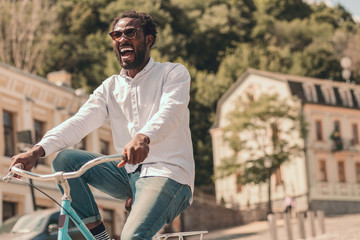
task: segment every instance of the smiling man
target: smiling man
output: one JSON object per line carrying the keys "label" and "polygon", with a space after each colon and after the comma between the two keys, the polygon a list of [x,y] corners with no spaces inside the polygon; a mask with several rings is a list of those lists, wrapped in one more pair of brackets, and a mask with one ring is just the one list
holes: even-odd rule
{"label": "smiling man", "polygon": [[53,168],[57,171],[68,172],[78,170],[83,164],[100,155],[83,151],[64,149],[78,142],[88,134],[109,120],[111,124],[115,148],[118,153],[123,153],[128,157],[124,167],[111,163],[105,163],[92,168],[79,178],[69,181],[71,189],[72,205],[90,230],[97,239],[109,239],[100,216],[99,211],[88,184],[116,198],[124,200],[132,199],[132,206],[121,236],[121,240],[134,239],[151,239],[165,224],[170,222],[191,204],[194,185],[194,164],[189,122],[189,107],[190,75],[182,64],[155,62],[150,56],[150,51],[156,40],[156,26],[149,14],[127,11],[113,21],[112,30],[109,34],[112,40],[115,54],[122,68],[120,74],[109,77],[95,90],[88,100],[73,117],[46,133],[42,140],[27,152],[14,156],[11,165],[22,162],[27,170],[31,170],[37,159],[61,150],[53,162]]}

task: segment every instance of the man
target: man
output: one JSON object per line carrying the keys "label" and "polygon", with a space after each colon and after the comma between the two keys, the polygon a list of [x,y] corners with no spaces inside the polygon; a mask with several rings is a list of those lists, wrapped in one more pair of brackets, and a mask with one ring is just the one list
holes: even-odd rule
{"label": "man", "polygon": [[[113,41],[113,47],[117,58],[122,68],[120,74],[112,76],[104,81],[92,94],[76,115],[46,133],[43,139],[29,151],[13,157],[11,166],[19,162],[24,164],[27,171],[34,166],[36,159],[43,157],[77,143],[88,134],[109,120],[111,124],[115,148],[117,152],[127,154],[127,164],[122,168],[117,167],[115,163],[105,163],[92,168],[81,177],[69,181],[71,187],[72,205],[97,239],[109,239],[88,184],[116,198],[125,200],[132,197],[132,209],[125,224],[121,237],[122,240],[133,239],[151,239],[166,223],[170,223],[173,219],[189,206],[191,202],[194,182],[194,164],[189,124],[189,111],[187,106],[189,101],[190,77],[185,67],[180,64],[155,62],[150,56],[150,50],[156,39],[156,26],[149,14],[127,11],[114,20],[110,35]],[[66,149],[58,154],[53,163],[54,171],[76,171],[86,162],[99,155],[88,152]]]}

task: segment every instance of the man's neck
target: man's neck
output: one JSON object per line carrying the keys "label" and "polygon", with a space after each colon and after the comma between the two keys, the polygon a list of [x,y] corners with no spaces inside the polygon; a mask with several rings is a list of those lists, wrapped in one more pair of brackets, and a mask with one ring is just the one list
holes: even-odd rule
{"label": "man's neck", "polygon": [[136,75],[144,69],[144,68],[148,63],[150,59],[150,57],[148,57],[147,61],[143,61],[145,62],[136,68],[132,69],[130,69],[126,70],[126,75],[132,78],[135,78]]}

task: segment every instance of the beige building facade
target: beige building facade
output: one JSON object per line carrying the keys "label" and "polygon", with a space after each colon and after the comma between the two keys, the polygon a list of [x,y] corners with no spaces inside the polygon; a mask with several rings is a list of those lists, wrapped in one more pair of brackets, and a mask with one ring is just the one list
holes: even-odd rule
{"label": "beige building facade", "polygon": [[[210,131],[212,137],[214,165],[215,169],[219,166],[224,158],[231,156],[231,150],[224,141],[222,129],[228,125],[227,116],[234,108],[236,99],[247,92],[251,92],[255,96],[265,93],[278,93],[282,98],[298,97],[301,103],[299,109],[303,113],[308,124],[308,135],[303,143],[305,151],[282,165],[278,171],[271,176],[272,206],[274,212],[281,212],[285,210],[284,202],[285,196],[292,196],[295,200],[295,211],[316,210],[324,210],[326,214],[339,214],[360,212],[360,144],[359,139],[360,117],[360,86],[343,82],[336,82],[324,79],[319,79],[275,73],[250,69],[239,78],[234,84],[222,97],[218,103],[215,123]],[[236,176],[231,176],[215,181],[217,203],[223,203],[228,207],[243,210],[265,208],[268,200],[267,184],[239,186],[236,181]],[[335,132],[339,135],[336,141],[331,137]],[[244,157],[238,161],[247,161]]]}
{"label": "beige building facade", "polygon": [[[71,75],[63,71],[56,72],[49,74],[47,79],[27,73],[6,64],[0,62],[0,112],[1,116],[0,121],[0,174],[1,178],[7,174],[9,165],[11,161],[11,157],[16,154],[39,141],[46,132],[64,121],[76,113],[80,106],[86,101],[88,96],[81,90],[75,90],[71,88]],[[2,215],[0,223],[14,215],[33,212],[33,203],[30,187],[14,180],[7,184],[0,180],[0,211]],[[111,230],[112,236],[119,236],[124,223],[126,214],[123,203],[94,189],[95,196],[105,223]],[[108,123],[86,136],[82,141],[71,148],[83,149],[88,151],[106,154],[115,154],[110,126]],[[39,187],[54,198],[60,201],[61,195],[54,183],[40,182],[34,181],[34,185]],[[39,192],[35,191],[35,201],[37,209],[56,207],[55,203]],[[54,154],[44,159],[41,159],[33,171],[44,174],[51,172],[51,163],[55,156]]]}

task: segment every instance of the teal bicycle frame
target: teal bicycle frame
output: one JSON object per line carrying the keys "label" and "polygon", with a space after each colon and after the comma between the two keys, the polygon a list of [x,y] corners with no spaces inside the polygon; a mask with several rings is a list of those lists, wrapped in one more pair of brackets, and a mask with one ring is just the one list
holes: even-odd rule
{"label": "teal bicycle frame", "polygon": [[120,154],[121,155],[116,155],[102,156],[91,160],[82,166],[78,171],[70,172],[56,172],[52,174],[44,175],[38,174],[31,172],[23,170],[22,164],[17,164],[12,167],[8,175],[3,178],[4,182],[8,182],[16,175],[24,177],[31,179],[42,181],[54,181],[62,187],[64,191],[62,198],[60,215],[58,225],[58,240],[67,240],[71,239],[68,232],[68,228],[70,219],[71,219],[87,240],[96,240],[91,233],[87,228],[71,205],[70,187],[68,183],[67,179],[75,178],[79,177],[83,174],[89,169],[94,166],[105,162],[116,161],[124,161],[124,155]]}
{"label": "teal bicycle frame", "polygon": [[70,217],[74,223],[81,232],[86,239],[91,240],[95,240],[95,239],[91,233],[87,228],[75,211],[71,206],[71,202],[68,200],[62,200],[62,204],[58,225],[58,240],[60,240],[71,239],[71,238],[68,233],[69,219],[70,221]]}

